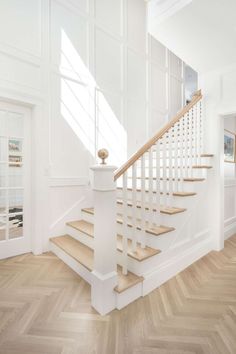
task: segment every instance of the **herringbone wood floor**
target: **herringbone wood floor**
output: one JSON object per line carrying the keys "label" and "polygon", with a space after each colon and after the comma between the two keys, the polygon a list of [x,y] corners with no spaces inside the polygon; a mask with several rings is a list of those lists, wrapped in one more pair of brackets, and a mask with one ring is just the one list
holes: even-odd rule
{"label": "herringbone wood floor", "polygon": [[226,242],[226,248],[220,253],[212,252],[208,255],[147,296],[137,301],[120,311],[113,311],[110,315],[103,317],[99,316],[90,306],[90,288],[84,281],[52,254],[47,254],[36,257],[30,254],[16,257],[0,262],[0,354],[47,354],[52,353],[59,354],[132,354],[201,354],[236,354],[236,235]]}

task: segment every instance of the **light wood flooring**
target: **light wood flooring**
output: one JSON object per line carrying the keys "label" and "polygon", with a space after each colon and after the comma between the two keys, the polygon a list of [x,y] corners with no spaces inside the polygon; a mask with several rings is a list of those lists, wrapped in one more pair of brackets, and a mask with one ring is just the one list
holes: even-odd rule
{"label": "light wood flooring", "polygon": [[29,254],[12,258],[0,262],[0,354],[137,354],[236,354],[236,235],[226,242],[226,248],[220,252],[212,252],[147,296],[136,301],[120,311],[115,310],[109,315],[102,317],[91,308],[90,301],[90,286],[78,276],[56,257],[50,253],[39,256]]}

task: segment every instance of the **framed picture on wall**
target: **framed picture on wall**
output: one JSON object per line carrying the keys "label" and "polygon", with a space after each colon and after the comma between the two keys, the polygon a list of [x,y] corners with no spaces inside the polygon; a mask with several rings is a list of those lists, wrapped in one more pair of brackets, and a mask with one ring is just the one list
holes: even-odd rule
{"label": "framed picture on wall", "polygon": [[227,162],[235,163],[235,151],[236,147],[235,142],[236,138],[235,133],[231,132],[227,130],[224,130],[224,161]]}

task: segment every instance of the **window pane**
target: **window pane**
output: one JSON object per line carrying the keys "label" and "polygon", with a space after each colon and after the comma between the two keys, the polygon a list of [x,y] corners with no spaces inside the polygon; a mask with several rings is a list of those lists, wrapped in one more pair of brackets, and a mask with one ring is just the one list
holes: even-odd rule
{"label": "window pane", "polygon": [[5,240],[6,238],[6,230],[7,232],[6,228],[7,224],[6,223],[6,216],[1,216],[0,214],[0,241]]}
{"label": "window pane", "polygon": [[3,163],[0,163],[0,188],[6,187],[7,185],[7,174],[6,176],[7,170],[7,165]]}
{"label": "window pane", "polygon": [[9,190],[9,213],[18,213],[23,211],[23,190]]}
{"label": "window pane", "polygon": [[3,214],[7,213],[6,212],[6,191],[0,191],[0,215]]}
{"label": "window pane", "polygon": [[0,135],[2,136],[6,136],[7,134],[7,119],[6,112],[1,110],[0,111]]}
{"label": "window pane", "polygon": [[9,168],[9,187],[23,187],[23,166],[19,166],[15,167],[10,165]]}
{"label": "window pane", "polygon": [[9,239],[11,239],[18,238],[23,236],[23,215],[12,215],[10,216],[9,217]]}
{"label": "window pane", "polygon": [[4,162],[8,161],[7,152],[7,138],[1,137],[0,137],[0,161],[4,161]]}
{"label": "window pane", "polygon": [[8,135],[12,137],[23,137],[23,116],[20,114],[12,112],[8,112]]}

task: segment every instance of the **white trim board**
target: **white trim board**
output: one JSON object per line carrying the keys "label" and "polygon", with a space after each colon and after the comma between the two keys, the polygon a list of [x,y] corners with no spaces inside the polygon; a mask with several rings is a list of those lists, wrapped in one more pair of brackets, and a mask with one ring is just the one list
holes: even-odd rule
{"label": "white trim board", "polygon": [[194,244],[192,247],[176,257],[171,259],[171,260],[164,263],[152,272],[146,275],[144,275],[145,279],[143,283],[143,297],[160,286],[198,260],[207,254],[212,250],[212,240],[208,232],[205,237],[208,236],[207,240],[198,244]]}
{"label": "white trim board", "polygon": [[231,218],[230,218],[224,221],[224,239],[226,240],[232,236],[236,233],[236,216]]}

